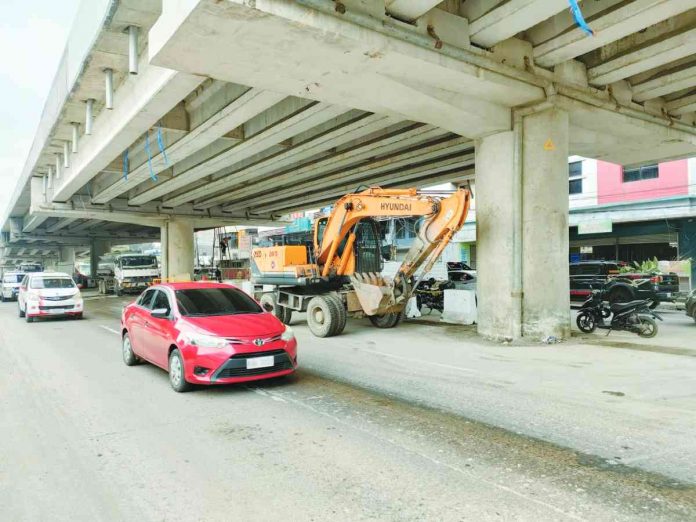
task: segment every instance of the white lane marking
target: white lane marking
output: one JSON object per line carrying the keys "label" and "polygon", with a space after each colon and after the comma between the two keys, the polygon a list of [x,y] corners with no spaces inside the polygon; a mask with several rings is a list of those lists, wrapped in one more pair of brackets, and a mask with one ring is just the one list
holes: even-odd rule
{"label": "white lane marking", "polygon": [[473,472],[435,458],[417,450],[407,447],[391,439],[384,438],[372,432],[353,423],[349,423],[338,417],[329,413],[321,411],[302,401],[270,390],[262,390],[258,388],[250,388],[256,393],[272,398],[282,396],[286,401],[306,409],[316,414],[329,418],[338,423],[347,427],[363,433],[379,441],[387,443],[406,452],[424,459],[438,466],[445,467],[460,474],[480,481],[500,490],[504,491],[521,498],[529,502],[542,506],[560,514],[573,520],[583,521],[588,520],[580,516],[570,513],[559,507],[505,485],[480,476]]}
{"label": "white lane marking", "polygon": [[99,327],[117,335],[120,335],[120,332],[109,327],[104,325],[99,325]]}
{"label": "white lane marking", "polygon": [[401,360],[414,363],[423,364],[456,370],[466,372],[477,372],[473,369],[428,361],[410,358],[374,350],[367,349],[361,348],[357,350],[382,356]]}

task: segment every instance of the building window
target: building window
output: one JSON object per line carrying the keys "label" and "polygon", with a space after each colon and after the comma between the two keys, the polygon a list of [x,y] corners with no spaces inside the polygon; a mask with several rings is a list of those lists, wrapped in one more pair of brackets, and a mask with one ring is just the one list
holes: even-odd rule
{"label": "building window", "polygon": [[569,194],[582,194],[582,161],[578,161],[569,164]]}
{"label": "building window", "polygon": [[624,183],[637,181],[651,179],[655,179],[659,177],[659,170],[657,165],[649,165],[636,168],[626,169],[625,167],[623,170],[623,181]]}

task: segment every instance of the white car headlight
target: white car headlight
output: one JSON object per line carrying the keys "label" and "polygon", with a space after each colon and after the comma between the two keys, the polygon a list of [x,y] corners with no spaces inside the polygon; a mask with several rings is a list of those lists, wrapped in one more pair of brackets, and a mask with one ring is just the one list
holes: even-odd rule
{"label": "white car headlight", "polygon": [[40,299],[39,295],[37,294],[32,293],[28,293],[26,297],[26,300],[29,301],[39,301]]}
{"label": "white car headlight", "polygon": [[290,341],[294,339],[294,333],[291,327],[286,325],[284,331],[281,335],[281,340],[286,341]]}
{"label": "white car headlight", "polygon": [[209,335],[194,333],[188,333],[183,335],[186,342],[194,346],[205,348],[224,348],[228,343],[226,338]]}

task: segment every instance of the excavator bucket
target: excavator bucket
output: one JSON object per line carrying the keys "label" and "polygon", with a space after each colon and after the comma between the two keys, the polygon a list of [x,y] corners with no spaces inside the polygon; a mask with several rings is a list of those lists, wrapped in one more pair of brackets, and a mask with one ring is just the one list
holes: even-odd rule
{"label": "excavator bucket", "polygon": [[382,315],[387,313],[400,311],[403,307],[402,301],[395,296],[394,285],[392,281],[383,277],[379,274],[371,273],[356,273],[351,276],[351,281],[359,301],[365,313],[370,316],[375,315]]}

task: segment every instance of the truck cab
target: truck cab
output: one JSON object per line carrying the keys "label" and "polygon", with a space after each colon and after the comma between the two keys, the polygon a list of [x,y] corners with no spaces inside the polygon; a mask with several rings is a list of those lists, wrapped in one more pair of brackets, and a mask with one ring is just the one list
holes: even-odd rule
{"label": "truck cab", "polygon": [[147,287],[153,284],[154,280],[160,278],[160,272],[157,257],[153,255],[139,254],[125,254],[118,256],[114,264],[114,292],[117,296],[123,293],[139,293]]}

